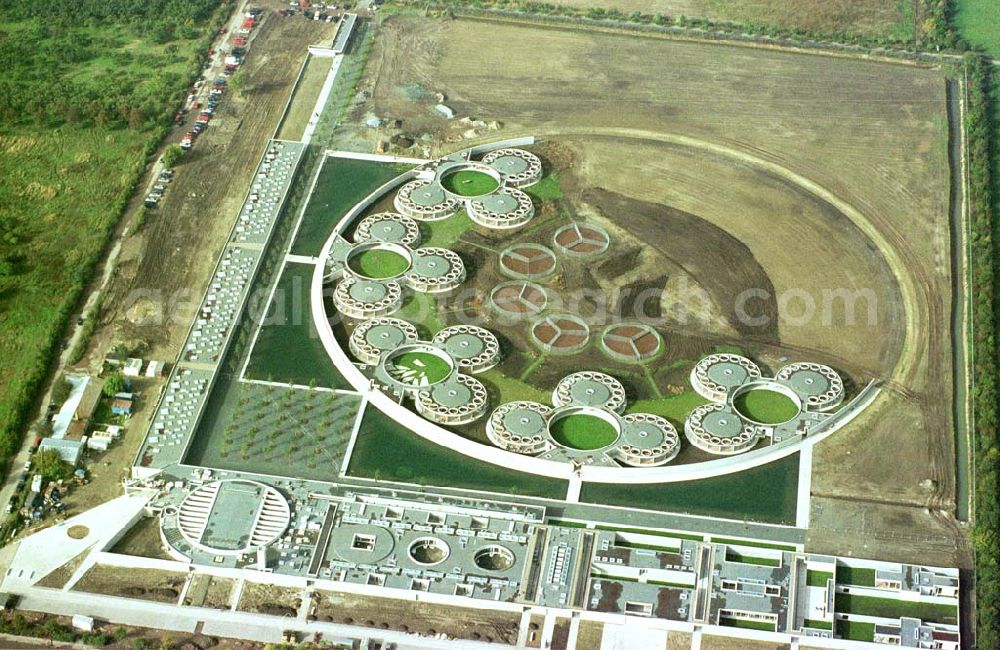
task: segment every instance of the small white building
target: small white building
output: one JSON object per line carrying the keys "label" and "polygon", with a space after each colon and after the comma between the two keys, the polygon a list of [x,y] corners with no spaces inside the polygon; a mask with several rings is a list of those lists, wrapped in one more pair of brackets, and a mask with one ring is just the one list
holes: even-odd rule
{"label": "small white building", "polygon": [[122,370],[122,375],[129,377],[136,377],[140,376],[143,365],[143,360],[139,358],[128,358]]}

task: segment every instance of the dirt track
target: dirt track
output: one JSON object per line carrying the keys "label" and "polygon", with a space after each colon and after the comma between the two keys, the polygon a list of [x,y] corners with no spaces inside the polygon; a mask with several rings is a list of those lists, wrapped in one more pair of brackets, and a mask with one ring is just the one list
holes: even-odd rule
{"label": "dirt track", "polygon": [[[114,321],[115,340],[140,340],[149,343],[152,357],[172,358],[216,260],[249,185],[250,178],[283,109],[308,45],[330,37],[336,25],[295,18],[282,18],[269,12],[252,39],[244,67],[247,80],[244,98],[228,92],[211,124],[182,163],[161,204],[147,215],[145,228],[124,245],[117,277],[109,288],[105,303],[117,309],[105,317],[105,322]],[[162,311],[168,319],[164,328],[153,320],[151,325],[136,325],[144,318]]]}

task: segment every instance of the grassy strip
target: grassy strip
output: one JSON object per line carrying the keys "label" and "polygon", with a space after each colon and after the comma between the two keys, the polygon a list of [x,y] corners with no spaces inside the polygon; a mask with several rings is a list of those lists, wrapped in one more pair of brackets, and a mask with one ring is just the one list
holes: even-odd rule
{"label": "grassy strip", "polygon": [[808,570],[807,573],[807,586],[825,588],[829,580],[833,579],[833,573],[829,572],[815,571]]}
{"label": "grassy strip", "polygon": [[876,574],[875,569],[867,568],[850,567],[841,565],[837,567],[836,574],[838,584],[845,584],[861,586],[874,587]]}
{"label": "grassy strip", "polygon": [[833,626],[832,622],[829,622],[821,620],[809,619],[805,619],[804,623],[804,627],[816,629],[827,630],[832,630]]}
{"label": "grassy strip", "polygon": [[956,624],[958,611],[956,606],[939,603],[918,602],[852,594],[837,593],[835,597],[835,612],[842,614],[852,614],[897,619],[904,616],[918,618],[923,621],[950,624]]}
{"label": "grassy strip", "polygon": [[835,635],[840,638],[857,641],[868,642],[872,642],[874,637],[875,624],[871,623],[843,620],[837,620]]}
{"label": "grassy strip", "polygon": [[721,626],[745,629],[749,629],[775,632],[775,624],[762,621],[749,620],[730,618],[721,618],[719,622]]}
{"label": "grassy strip", "polygon": [[587,524],[583,522],[571,521],[560,519],[554,518],[550,518],[547,523],[551,526],[556,526],[568,528],[580,528],[582,529],[587,527]]}
{"label": "grassy strip", "polygon": [[994,286],[997,276],[997,261],[993,242],[998,233],[996,215],[999,192],[994,195],[995,151],[996,124],[991,113],[991,83],[994,103],[1000,101],[989,62],[981,57],[969,57],[966,64],[968,76],[968,105],[965,122],[968,153],[969,197],[971,214],[969,254],[972,307],[973,386],[971,392],[973,418],[973,451],[974,455],[975,515],[972,537],[976,560],[976,628],[979,647],[1000,647],[1000,508],[996,496],[1000,490],[1000,448],[997,423],[997,351],[995,345],[995,321],[998,311]]}
{"label": "grassy strip", "polygon": [[730,538],[711,537],[710,541],[718,544],[737,545],[778,550],[794,552],[797,549],[793,546],[784,544],[766,542],[742,540]]}
{"label": "grassy strip", "polygon": [[731,549],[727,549],[725,560],[729,562],[735,562],[739,563],[773,567],[780,567],[781,561],[777,559],[756,557],[742,554]]}

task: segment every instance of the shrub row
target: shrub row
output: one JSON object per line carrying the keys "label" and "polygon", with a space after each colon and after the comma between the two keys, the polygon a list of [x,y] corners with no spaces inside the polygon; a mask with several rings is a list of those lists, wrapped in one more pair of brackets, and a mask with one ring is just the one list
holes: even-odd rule
{"label": "shrub row", "polygon": [[587,8],[527,0],[396,0],[401,4],[448,8],[475,12],[481,11],[555,17],[565,20],[593,21],[621,25],[644,25],[673,30],[695,30],[707,36],[719,35],[742,38],[752,37],[828,46],[850,45],[868,48],[887,48],[892,47],[931,51],[968,49],[964,41],[956,37],[950,21],[950,3],[946,0],[920,0],[921,20],[914,27],[913,37],[865,34],[848,29],[834,30],[809,30],[786,25],[777,25],[751,21],[738,22],[718,21],[695,17],[649,14],[638,11],[627,13],[615,8],[593,7]]}

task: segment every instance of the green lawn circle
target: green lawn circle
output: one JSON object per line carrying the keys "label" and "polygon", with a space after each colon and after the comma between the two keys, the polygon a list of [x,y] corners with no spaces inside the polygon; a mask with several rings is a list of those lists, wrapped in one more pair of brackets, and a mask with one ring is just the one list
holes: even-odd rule
{"label": "green lawn circle", "polygon": [[743,416],[757,423],[771,425],[784,423],[794,418],[799,412],[799,405],[789,397],[780,392],[763,388],[755,388],[739,394],[733,399],[733,407]]}
{"label": "green lawn circle", "polygon": [[500,185],[493,176],[481,171],[465,169],[445,174],[441,179],[442,187],[453,194],[470,197],[486,195],[496,190]]}
{"label": "green lawn circle", "polygon": [[450,376],[452,369],[451,365],[444,359],[439,356],[429,352],[417,351],[410,351],[392,357],[391,362],[396,368],[412,370],[425,377],[428,385],[432,385],[440,382]]}
{"label": "green lawn circle", "polygon": [[581,450],[590,450],[603,448],[613,443],[618,436],[618,432],[609,422],[598,416],[587,414],[572,414],[558,419],[551,423],[549,431],[555,441],[566,447]]}
{"label": "green lawn circle", "polygon": [[348,261],[349,268],[358,274],[371,279],[381,279],[394,278],[406,272],[410,266],[410,261],[396,251],[385,249],[375,248],[361,251],[351,256]]}

